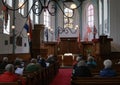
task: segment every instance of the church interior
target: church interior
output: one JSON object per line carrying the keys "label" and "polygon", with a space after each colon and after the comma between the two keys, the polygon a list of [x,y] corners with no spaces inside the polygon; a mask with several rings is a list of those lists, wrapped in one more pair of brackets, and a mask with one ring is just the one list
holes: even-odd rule
{"label": "church interior", "polygon": [[[108,84],[113,85],[119,85],[120,83],[120,42],[120,35],[119,31],[120,23],[120,13],[119,6],[120,0],[0,0],[0,67],[2,67],[1,65],[4,60],[4,57],[7,57],[9,62],[10,63],[14,64],[15,60],[20,59],[24,61],[26,68],[30,62],[34,63],[35,62],[40,63],[37,58],[46,60],[46,67],[42,68],[42,70],[38,72],[26,72],[24,68],[22,75],[26,80],[25,84],[21,79],[22,83],[13,81],[11,83],[7,81],[7,83],[1,79],[1,74],[5,72],[6,66],[4,70],[0,68],[0,85],[103,85]],[[77,58],[82,56],[83,61],[87,62],[88,57],[91,56],[96,61],[97,65],[95,69],[90,70],[94,77],[75,77],[72,75],[76,72],[74,68],[74,64],[76,61],[78,66]],[[112,63],[112,67],[116,72],[118,76],[109,78],[110,77],[100,77],[99,73],[104,67],[104,61],[109,59]],[[55,57],[54,62],[49,62],[48,58],[52,56]],[[60,82],[57,78],[59,79],[64,78]],[[67,79],[68,77],[67,84],[64,79]],[[36,69],[34,68],[30,68],[31,70]],[[64,76],[67,75],[67,78]],[[62,74],[62,78],[61,75],[59,75]]]}

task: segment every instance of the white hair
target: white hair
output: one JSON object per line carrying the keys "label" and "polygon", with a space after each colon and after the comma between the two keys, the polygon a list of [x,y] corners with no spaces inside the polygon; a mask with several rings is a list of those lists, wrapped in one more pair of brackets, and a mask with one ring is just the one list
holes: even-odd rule
{"label": "white hair", "polygon": [[8,61],[8,57],[3,57],[3,61]]}
{"label": "white hair", "polygon": [[78,56],[77,56],[76,59],[76,61],[79,61],[83,58]]}
{"label": "white hair", "polygon": [[12,64],[7,64],[5,68],[6,71],[10,72],[14,72],[14,65]]}
{"label": "white hair", "polygon": [[33,58],[31,59],[31,63],[37,63],[37,59]]}
{"label": "white hair", "polygon": [[103,63],[105,67],[106,68],[110,68],[112,65],[112,61],[110,59],[106,59],[106,61],[105,59]]}
{"label": "white hair", "polygon": [[77,65],[78,67],[81,66],[86,66],[86,62],[84,60],[80,60]]}
{"label": "white hair", "polygon": [[90,56],[88,56],[87,61],[93,61],[94,59],[94,57]]}
{"label": "white hair", "polygon": [[54,56],[51,54],[47,57],[50,58]]}

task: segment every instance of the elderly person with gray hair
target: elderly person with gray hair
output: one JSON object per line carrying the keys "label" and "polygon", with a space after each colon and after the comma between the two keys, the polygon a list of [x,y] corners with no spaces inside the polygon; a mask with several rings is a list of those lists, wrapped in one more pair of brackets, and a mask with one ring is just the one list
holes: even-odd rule
{"label": "elderly person with gray hair", "polygon": [[104,70],[103,68],[100,72],[100,76],[105,77],[109,77],[116,76],[116,74],[117,74],[115,70],[112,69],[112,61],[109,59],[105,59],[107,60],[104,60],[103,64],[104,66]]}
{"label": "elderly person with gray hair", "polygon": [[12,64],[7,64],[5,68],[5,72],[4,73],[0,75],[0,82],[15,82],[19,80],[23,81],[22,82],[22,85],[26,85],[26,81],[23,77],[19,76],[14,73],[14,65]]}
{"label": "elderly person with gray hair", "polygon": [[82,61],[79,61],[77,65],[73,70],[73,76],[85,77],[89,77],[92,76],[91,72],[87,65],[86,66],[86,62],[84,60],[80,60]]}
{"label": "elderly person with gray hair", "polygon": [[88,67],[91,69],[92,69],[96,68],[97,64],[96,61],[95,61],[93,56],[89,55],[88,54],[87,63]]}
{"label": "elderly person with gray hair", "polygon": [[83,60],[82,56],[83,57],[82,55],[78,55],[76,58],[76,60],[77,61],[73,62],[73,70],[77,65],[77,63],[81,60]]}
{"label": "elderly person with gray hair", "polygon": [[32,58],[30,63],[26,66],[25,71],[29,72],[33,72],[38,71],[42,69],[42,67],[38,62],[37,64],[37,59],[36,58]]}

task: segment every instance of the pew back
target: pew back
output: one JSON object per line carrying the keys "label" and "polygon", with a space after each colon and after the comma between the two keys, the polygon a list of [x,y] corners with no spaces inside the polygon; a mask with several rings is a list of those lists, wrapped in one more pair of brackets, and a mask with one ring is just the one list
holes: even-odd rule
{"label": "pew back", "polygon": [[21,85],[21,83],[17,82],[0,82],[0,85]]}
{"label": "pew back", "polygon": [[103,85],[107,84],[111,85],[115,84],[113,85],[120,85],[120,76],[112,77],[104,77],[96,76],[94,77],[72,77],[71,81],[71,85]]}

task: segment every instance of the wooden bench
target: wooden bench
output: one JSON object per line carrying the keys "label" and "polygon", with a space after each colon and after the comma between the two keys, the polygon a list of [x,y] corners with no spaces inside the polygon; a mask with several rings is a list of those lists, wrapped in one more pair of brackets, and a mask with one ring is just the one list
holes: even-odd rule
{"label": "wooden bench", "polygon": [[93,77],[72,77],[71,81],[71,85],[103,85],[107,84],[112,85],[120,85],[120,76],[112,77],[105,77],[95,76]]}
{"label": "wooden bench", "polygon": [[0,82],[0,85],[23,85],[19,82]]}
{"label": "wooden bench", "polygon": [[59,68],[57,67],[56,67],[58,63],[53,63],[55,64],[52,64],[48,67],[44,68],[39,71],[31,72],[24,71],[23,75],[26,79],[27,81],[27,85],[49,85],[52,80],[53,80],[56,75],[56,70],[57,72]]}

